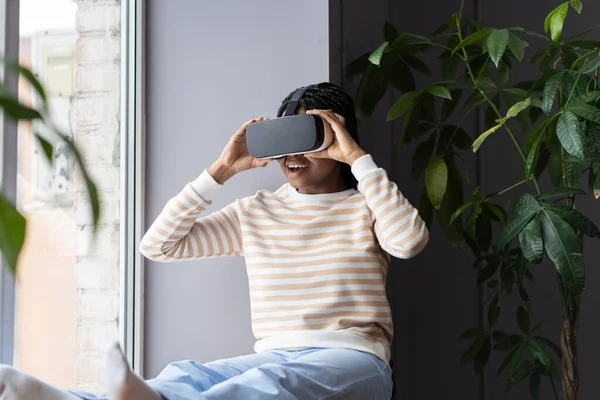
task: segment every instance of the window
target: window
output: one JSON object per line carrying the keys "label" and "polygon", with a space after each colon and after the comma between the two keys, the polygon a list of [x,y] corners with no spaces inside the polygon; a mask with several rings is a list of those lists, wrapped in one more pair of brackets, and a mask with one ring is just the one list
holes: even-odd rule
{"label": "window", "polygon": [[[33,134],[38,134],[50,141],[56,140],[42,125],[19,123],[17,203],[27,220],[27,236],[18,267],[19,274],[15,289],[15,320],[14,363],[16,367],[60,387],[101,393],[101,365],[104,348],[109,341],[118,340],[124,319],[121,303],[125,294],[121,288],[124,277],[122,266],[124,217],[121,176],[126,164],[121,155],[123,128],[121,106],[122,98],[121,67],[125,55],[121,48],[121,5],[122,1],[20,0],[20,62],[31,67],[46,87],[53,121],[65,132],[71,134],[81,151],[87,168],[98,187],[102,211],[95,241],[91,241],[93,232],[88,195],[70,154],[56,142],[52,163],[48,162]],[[19,80],[19,95],[23,100],[35,105],[38,100],[25,80]]]}

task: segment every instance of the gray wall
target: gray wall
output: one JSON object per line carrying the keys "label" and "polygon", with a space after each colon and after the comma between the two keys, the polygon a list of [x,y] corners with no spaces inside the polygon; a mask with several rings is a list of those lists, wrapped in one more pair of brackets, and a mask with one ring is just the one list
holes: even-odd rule
{"label": "gray wall", "polygon": [[[297,86],[329,80],[328,3],[320,0],[303,1],[233,0],[222,2],[189,0],[169,1],[149,0],[147,22],[147,153],[146,220],[148,226],[172,196],[217,158],[228,139],[244,121],[257,116],[274,117],[282,99]],[[194,358],[200,362],[252,352],[253,340],[250,325],[247,280],[242,258],[171,264],[146,263],[145,376],[154,377],[169,361]],[[236,198],[253,194],[258,189],[276,189],[285,181],[276,164],[265,169],[248,172],[231,180],[215,198],[214,209],[222,207]]]}
{"label": "gray wall", "polygon": [[[393,352],[398,399],[423,400],[442,398],[478,399],[529,399],[527,384],[505,393],[506,375],[497,379],[496,372],[504,354],[494,355],[483,384],[470,368],[459,368],[460,355],[467,347],[457,339],[462,330],[479,324],[480,294],[475,286],[476,274],[471,266],[473,259],[469,250],[458,250],[449,246],[439,229],[434,228],[428,248],[420,256],[407,261],[393,260],[388,281],[388,296],[391,302],[396,330]],[[460,8],[461,0],[423,0],[416,2],[381,0],[368,2],[344,1],[331,1],[334,33],[332,47],[337,65],[332,76],[353,94],[359,81],[344,79],[343,66],[356,57],[378,46],[383,40],[382,29],[385,19],[393,22],[399,30],[428,36]],[[364,147],[374,154],[408,198],[415,204],[423,188],[410,181],[411,147],[398,154],[395,145],[401,125],[385,123],[385,112],[398,96],[390,92],[379,106],[373,118],[362,124],[361,139]],[[593,342],[600,334],[600,324],[595,316],[600,305],[600,273],[595,269],[600,249],[588,240],[586,246],[587,283],[583,301],[579,335],[581,379],[581,398],[595,398],[600,388],[600,383],[594,376],[600,357],[597,344]],[[493,135],[483,148],[481,169],[476,168],[475,159],[465,154],[470,175],[474,180],[467,189],[469,193],[479,182],[487,193],[504,188],[522,179],[522,163],[507,135]],[[465,14],[480,17],[484,25],[492,27],[521,26],[541,31],[546,14],[558,4],[555,0],[523,1],[465,0]],[[550,264],[533,268],[536,280],[529,288],[536,320],[545,320],[544,334],[558,343],[561,324],[561,314],[553,268]],[[584,16],[578,16],[570,9],[565,35],[598,25],[593,18],[600,14],[600,3],[587,1],[584,7]],[[518,333],[513,314],[517,303],[516,298],[503,302],[503,329]],[[600,213],[597,202],[588,197],[578,207],[600,225]],[[514,81],[531,79],[532,69],[522,68]],[[481,131],[475,119],[466,122],[465,127],[475,135]],[[541,399],[552,398],[549,386],[545,381]],[[439,66],[434,59],[429,59],[431,67]],[[599,39],[597,32],[589,38]]]}

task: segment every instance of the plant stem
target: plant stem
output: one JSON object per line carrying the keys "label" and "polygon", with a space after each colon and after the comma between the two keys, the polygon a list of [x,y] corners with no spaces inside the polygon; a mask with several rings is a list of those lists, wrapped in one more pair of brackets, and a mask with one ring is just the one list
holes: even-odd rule
{"label": "plant stem", "polygon": [[[430,42],[414,42],[406,43],[410,45],[415,45],[424,44],[436,46],[452,52],[454,50],[450,48],[441,44],[436,43],[432,41]],[[462,59],[462,56],[461,58],[459,54],[458,57]]]}
{"label": "plant stem", "polygon": [[[479,88],[478,81],[475,77],[471,68],[470,64],[468,62],[468,56],[464,47],[460,50],[462,50],[464,59],[467,60],[465,63],[468,71],[468,73],[476,88],[484,98],[489,105],[494,111],[499,118],[503,118],[499,111],[495,104],[488,98],[484,91]],[[508,131],[509,135],[522,159],[525,164],[526,161],[526,157],[516,137],[510,128],[504,123],[504,128]],[[460,42],[463,40],[460,25],[460,21],[462,18],[462,12],[464,4],[464,0],[461,3],[461,9],[459,14],[457,24],[457,28]],[[534,175],[531,178],[536,188],[537,194],[541,194],[541,191],[539,185]]]}
{"label": "plant stem", "polygon": [[509,187],[502,190],[498,192],[493,193],[489,195],[484,199],[487,200],[505,193],[515,188],[528,181],[527,179],[524,179],[515,184],[514,184]]}
{"label": "plant stem", "polygon": [[[580,297],[572,295],[565,285],[561,275],[557,273],[557,278],[561,295],[561,304],[563,308],[564,320],[561,335],[561,342],[562,356],[561,365],[564,396],[568,400],[577,400],[578,394],[578,360],[576,338],[578,325],[580,306]],[[563,149],[561,149],[561,162],[563,183],[564,187],[569,187],[566,177],[566,163]],[[567,199],[567,205],[574,210],[575,207],[574,196]],[[583,250],[583,242],[580,236],[580,250],[581,254]],[[570,99],[577,82],[576,81],[573,89],[567,101],[567,104]]]}
{"label": "plant stem", "polygon": [[581,33],[570,37],[567,39],[565,40],[571,40],[582,36],[586,34],[600,29],[600,26],[598,26],[593,28],[592,28]]}

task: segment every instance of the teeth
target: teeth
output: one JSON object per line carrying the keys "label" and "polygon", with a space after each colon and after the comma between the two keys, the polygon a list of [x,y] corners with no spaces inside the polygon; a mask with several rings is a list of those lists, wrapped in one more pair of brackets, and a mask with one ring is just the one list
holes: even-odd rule
{"label": "teeth", "polygon": [[306,168],[309,166],[305,165],[288,165],[288,168],[293,169],[302,168]]}

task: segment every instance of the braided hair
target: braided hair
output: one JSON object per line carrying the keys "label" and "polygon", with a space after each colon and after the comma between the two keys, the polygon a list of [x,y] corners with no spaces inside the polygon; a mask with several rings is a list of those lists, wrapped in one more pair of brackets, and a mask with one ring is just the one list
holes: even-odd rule
{"label": "braided hair", "polygon": [[[309,85],[299,103],[299,107],[301,107],[305,110],[322,109],[329,109],[345,118],[346,128],[353,139],[360,145],[358,134],[357,121],[352,98],[338,86],[332,83],[326,82]],[[341,176],[345,185],[349,188],[357,188],[357,182],[351,171],[350,166],[344,163],[340,163]],[[277,113],[277,117],[281,117],[286,109],[294,92],[291,92],[283,101]]]}

